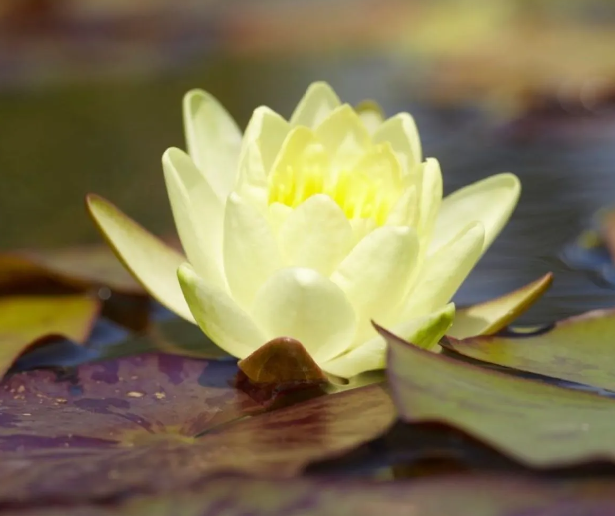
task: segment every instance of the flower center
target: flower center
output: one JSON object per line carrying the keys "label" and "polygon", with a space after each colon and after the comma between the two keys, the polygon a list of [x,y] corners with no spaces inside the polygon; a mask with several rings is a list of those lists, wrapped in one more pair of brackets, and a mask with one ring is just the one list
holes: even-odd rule
{"label": "flower center", "polygon": [[[295,162],[286,163],[270,176],[269,193],[269,205],[277,202],[295,208],[315,194],[328,194],[343,211],[348,219],[372,219],[379,225],[384,224],[393,206],[399,197],[401,190],[399,174],[394,173],[381,163],[366,163],[374,159],[360,159],[355,166],[335,170],[329,166],[323,166],[321,160],[302,159]],[[373,155],[378,153],[380,147],[375,145]]]}

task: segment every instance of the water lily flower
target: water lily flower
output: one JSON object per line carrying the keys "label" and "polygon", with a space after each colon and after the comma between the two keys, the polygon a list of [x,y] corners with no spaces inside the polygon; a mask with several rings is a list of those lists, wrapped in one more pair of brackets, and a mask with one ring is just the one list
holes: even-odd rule
{"label": "water lily flower", "polygon": [[126,266],[156,299],[189,321],[196,322],[213,342],[235,357],[245,358],[271,339],[286,336],[299,340],[324,371],[344,378],[385,366],[385,342],[372,327],[371,320],[422,347],[433,347],[454,320],[453,295],[508,220],[521,192],[518,178],[509,172],[489,177],[442,198],[442,175],[437,159],[423,159],[417,126],[409,113],[400,113],[385,120],[375,109],[357,110],[343,103],[326,83],[312,83],[288,121],[267,107],[257,107],[243,135],[221,104],[205,91],[191,91],[184,98],[184,118],[188,153],[172,147],[163,154],[163,169],[175,221],[187,259],[152,236],[109,203],[93,195],[88,199],[90,212]]}

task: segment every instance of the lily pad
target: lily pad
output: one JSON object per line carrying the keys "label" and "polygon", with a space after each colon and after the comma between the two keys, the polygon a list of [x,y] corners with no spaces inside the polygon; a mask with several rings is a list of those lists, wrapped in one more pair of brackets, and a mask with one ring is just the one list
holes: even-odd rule
{"label": "lily pad", "polygon": [[388,343],[388,375],[394,400],[402,421],[410,423],[441,423],[458,429],[524,465],[539,468],[552,468],[586,464],[596,461],[606,461],[612,463],[615,458],[615,441],[613,437],[613,422],[615,418],[615,401],[605,397],[515,377],[462,362],[453,358],[428,352],[410,344],[380,328],[381,333]]}
{"label": "lily pad", "polygon": [[67,296],[15,296],[0,298],[0,378],[4,375],[14,362],[25,350],[46,338],[57,337],[65,337],[77,342],[82,343],[87,340],[100,308],[100,304],[97,300],[85,295],[69,295]]}
{"label": "lily pad", "polygon": [[498,336],[469,338],[461,340],[450,338],[443,342],[444,346],[468,357],[503,366],[553,377],[615,391],[615,310],[591,312],[559,322],[551,331],[528,337],[504,337]]}
{"label": "lily pad", "polygon": [[615,482],[611,480],[591,480],[560,482],[543,482],[521,477],[454,476],[405,482],[388,483],[371,481],[321,478],[276,480],[251,478],[233,475],[222,475],[205,479],[187,490],[159,496],[146,496],[124,502],[36,509],[4,513],[8,516],[216,516],[223,514],[227,516],[369,516],[382,514],[388,516],[471,516],[606,516],[615,514]]}
{"label": "lily pad", "polygon": [[238,369],[234,362],[201,360],[165,355],[143,355],[81,366],[73,370],[27,372],[6,378],[0,391],[0,404],[3,408],[0,425],[0,504],[68,500],[72,502],[147,492],[172,492],[210,474],[226,471],[263,474],[282,478],[298,475],[308,462],[342,452],[376,436],[394,420],[394,409],[387,394],[377,384],[321,397],[267,413],[246,394],[231,386]]}
{"label": "lily pad", "polygon": [[110,248],[104,245],[94,245],[90,246],[56,249],[20,251],[0,254],[0,289],[16,288],[21,285],[51,281],[69,287],[80,289],[107,287],[119,293],[135,295],[145,295],[145,291],[128,272],[114,255]]}
{"label": "lily pad", "polygon": [[550,273],[537,280],[517,290],[495,299],[457,310],[454,323],[447,334],[457,338],[463,338],[471,336],[493,334],[501,330],[519,317],[537,301],[551,285],[554,276]]}

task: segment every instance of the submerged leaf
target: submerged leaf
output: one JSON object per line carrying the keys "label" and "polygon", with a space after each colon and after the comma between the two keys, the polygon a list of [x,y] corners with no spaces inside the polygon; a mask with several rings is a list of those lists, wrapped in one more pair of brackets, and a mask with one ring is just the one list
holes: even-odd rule
{"label": "submerged leaf", "polygon": [[441,355],[427,352],[404,341],[384,330],[379,330],[389,344],[388,373],[393,397],[401,419],[407,422],[438,422],[457,428],[525,465],[536,467],[555,467],[581,464],[597,460],[613,461],[615,457],[615,442],[612,437],[615,401],[601,396],[514,377],[499,372],[488,370]]}
{"label": "submerged leaf", "polygon": [[288,516],[371,516],[375,515],[396,516],[556,516],[606,516],[615,514],[615,481],[601,479],[561,482],[543,482],[521,477],[453,476],[409,482],[385,482],[322,478],[276,480],[224,475],[205,479],[187,490],[160,496],[146,496],[127,501],[97,505],[83,505],[7,512],[6,516],[175,516]]}
{"label": "submerged leaf", "polygon": [[460,340],[450,338],[442,344],[446,347],[466,356],[483,361],[517,369],[611,390],[615,390],[615,310],[603,310],[591,312],[559,322],[551,331],[528,337],[479,337]]}
{"label": "submerged leaf", "polygon": [[100,303],[95,299],[86,295],[68,295],[64,296],[15,296],[0,298],[0,379],[18,357],[28,348],[48,337],[65,337],[82,344],[88,337],[100,308]]}
{"label": "submerged leaf", "polygon": [[504,328],[519,317],[537,301],[551,285],[553,278],[553,274],[549,273],[540,279],[506,295],[475,305],[457,310],[454,322],[448,334],[456,338],[463,338],[471,336],[493,334]]}
{"label": "submerged leaf", "polygon": [[394,410],[387,394],[376,385],[321,397],[276,411],[262,413],[262,408],[243,392],[231,387],[238,369],[235,363],[227,361],[206,361],[163,355],[145,355],[81,366],[65,373],[42,371],[18,374],[5,379],[0,394],[3,412],[0,418],[0,475],[4,480],[0,487],[0,504],[57,499],[74,501],[144,492],[172,492],[214,472],[235,471],[285,477],[296,475],[311,461],[342,452],[378,435],[394,419]]}

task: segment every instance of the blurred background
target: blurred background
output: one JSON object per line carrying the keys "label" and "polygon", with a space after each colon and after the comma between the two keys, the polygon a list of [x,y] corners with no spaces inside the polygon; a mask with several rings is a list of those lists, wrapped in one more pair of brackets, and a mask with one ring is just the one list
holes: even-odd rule
{"label": "blurred background", "polygon": [[244,127],[254,107],[265,103],[287,116],[311,80],[329,80],[343,99],[354,104],[368,97],[379,102],[388,114],[408,109],[417,119],[426,155],[438,157],[443,167],[446,192],[500,171],[514,171],[524,183],[522,202],[508,227],[459,294],[463,302],[474,302],[516,288],[550,270],[557,274],[552,294],[526,319],[537,322],[615,303],[610,259],[587,257],[595,282],[566,259],[568,248],[579,262],[577,236],[592,227],[595,210],[615,202],[615,4],[609,0],[107,0],[1,0],[0,9],[0,250],[66,246],[101,241],[84,209],[83,196],[90,191],[105,196],[154,232],[165,235],[173,231],[159,160],[167,146],[183,146],[181,99],[186,90],[199,86],[216,95]]}

